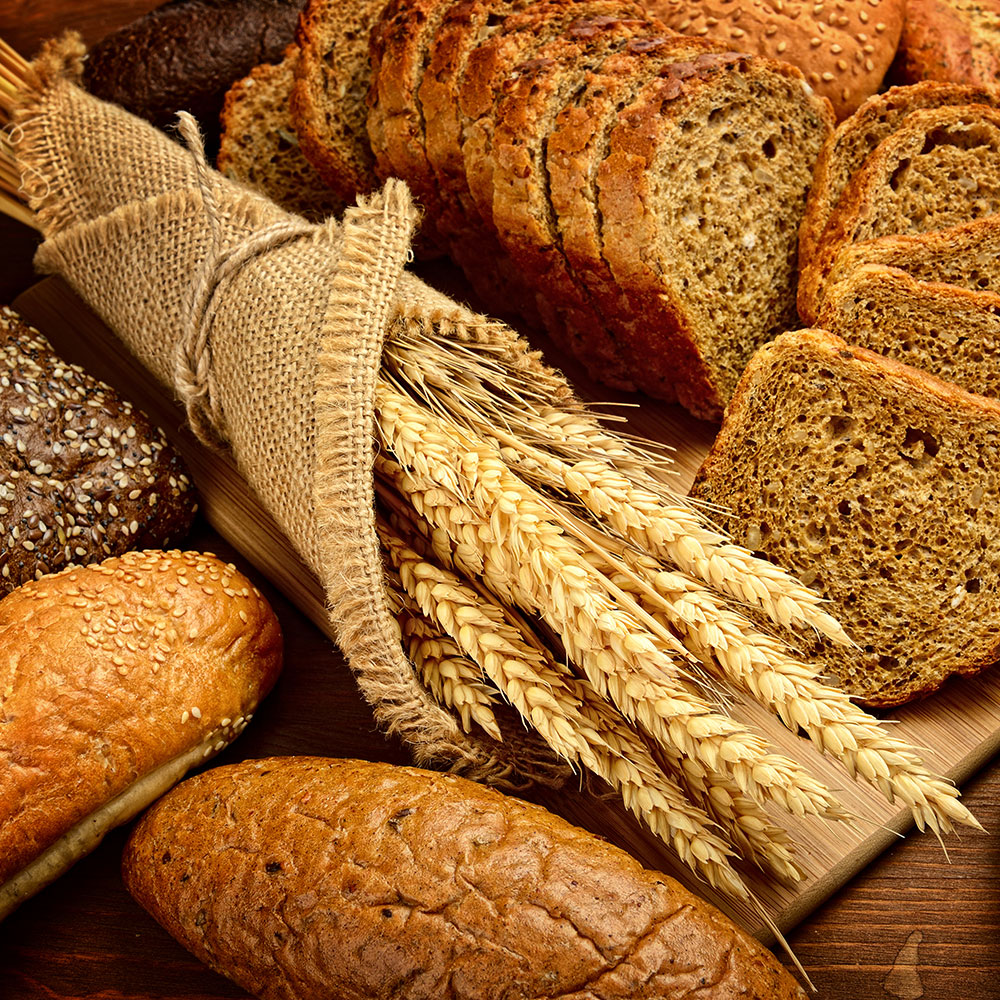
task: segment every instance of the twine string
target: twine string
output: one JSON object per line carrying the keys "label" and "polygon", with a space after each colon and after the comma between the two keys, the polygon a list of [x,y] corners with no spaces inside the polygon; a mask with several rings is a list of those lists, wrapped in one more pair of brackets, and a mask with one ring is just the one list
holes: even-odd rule
{"label": "twine string", "polygon": [[204,211],[210,225],[211,245],[195,276],[184,330],[175,350],[174,371],[174,388],[184,406],[191,429],[202,443],[215,448],[223,448],[228,444],[224,415],[217,395],[210,336],[215,317],[223,297],[222,290],[249,262],[299,237],[312,234],[317,227],[302,220],[290,217],[250,233],[245,239],[227,248],[222,247],[222,220],[213,182],[214,172],[206,160],[203,141],[196,121],[188,112],[180,112],[178,129],[192,157]]}

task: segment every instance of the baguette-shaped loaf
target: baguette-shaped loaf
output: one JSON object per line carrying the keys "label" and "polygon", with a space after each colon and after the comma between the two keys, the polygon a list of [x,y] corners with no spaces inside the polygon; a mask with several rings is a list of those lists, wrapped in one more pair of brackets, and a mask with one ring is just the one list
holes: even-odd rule
{"label": "baguette-shaped loaf", "polygon": [[281,664],[281,629],[267,602],[242,574],[209,554],[152,551],[134,552],[85,568],[75,568],[22,586],[0,603],[0,918],[95,847],[108,830],[132,817],[193,767],[234,740],[275,680]]}
{"label": "baguette-shaped loaf", "polygon": [[129,890],[160,923],[198,958],[258,996],[270,1000],[371,1000],[560,998],[567,1000],[635,998],[779,1000],[803,996],[793,979],[772,955],[720,913],[665,876],[643,869],[631,856],[546,811],[453,776],[377,763],[316,758],[272,758],[217,768],[182,783],[144,816],[126,848],[122,871]]}

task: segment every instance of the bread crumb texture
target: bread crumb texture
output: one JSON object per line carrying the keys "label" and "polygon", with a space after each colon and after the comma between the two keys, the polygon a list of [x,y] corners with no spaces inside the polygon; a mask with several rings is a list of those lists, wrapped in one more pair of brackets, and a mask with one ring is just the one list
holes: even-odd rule
{"label": "bread crumb texture", "polygon": [[832,602],[831,610],[860,647],[854,653],[820,643],[807,650],[860,701],[877,707],[897,704],[934,691],[952,674],[971,674],[995,663],[1000,655],[998,580],[1000,573],[1000,405],[841,340],[826,331],[808,330],[785,334],[756,354],[736,394],[718,438],[699,474],[692,494],[732,512],[721,520],[737,540],[785,567]]}
{"label": "bread crumb texture", "polygon": [[241,731],[280,671],[282,642],[279,624],[266,600],[236,568],[206,553],[137,551],[87,567],[70,569],[26,584],[0,601],[0,885],[86,816],[157,767],[203,742],[211,753],[219,742],[229,743]]}
{"label": "bread crumb texture", "polygon": [[773,956],[720,913],[664,876],[645,870],[627,854],[539,808],[453,776],[382,764],[313,758],[271,758],[214,769],[179,785],[144,817],[127,846],[123,863],[125,883],[143,906],[201,960],[260,997],[305,1000],[324,998],[558,998],[693,997],[792,998],[803,994]]}
{"label": "bread crumb texture", "polygon": [[0,595],[23,583],[71,565],[95,562],[130,549],[164,546],[185,537],[196,510],[195,493],[180,456],[172,449],[159,429],[111,388],[59,358],[42,335],[6,306],[0,308],[0,536]]}

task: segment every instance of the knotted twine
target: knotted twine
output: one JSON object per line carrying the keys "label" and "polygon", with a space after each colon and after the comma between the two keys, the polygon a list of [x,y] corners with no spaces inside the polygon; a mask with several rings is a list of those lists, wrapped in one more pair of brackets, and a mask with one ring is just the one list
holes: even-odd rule
{"label": "knotted twine", "polygon": [[394,180],[347,212],[341,225],[334,218],[314,226],[208,169],[192,136],[193,121],[181,124],[195,155],[145,123],[85,93],[75,85],[82,45],[72,36],[49,45],[34,65],[35,81],[18,114],[17,147],[32,204],[46,237],[35,259],[39,270],[61,274],[162,384],[175,388],[200,438],[228,449],[239,470],[325,589],[339,643],[381,728],[404,739],[418,763],[447,767],[473,778],[520,790],[533,782],[558,783],[567,773],[538,742],[517,726],[507,727],[503,743],[463,733],[456,720],[433,701],[404,655],[386,600],[373,515],[374,397],[383,344],[397,324],[422,323],[457,331],[495,328],[404,272],[416,214],[406,186]]}

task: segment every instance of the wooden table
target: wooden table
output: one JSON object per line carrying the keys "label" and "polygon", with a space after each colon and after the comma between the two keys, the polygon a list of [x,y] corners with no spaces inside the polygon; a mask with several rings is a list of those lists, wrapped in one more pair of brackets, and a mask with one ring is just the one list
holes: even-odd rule
{"label": "wooden table", "polygon": [[[932,836],[913,833],[856,878],[794,931],[789,940],[825,1000],[952,1000],[999,1000],[1000,990],[1000,762],[996,762],[965,786],[965,800],[994,836],[969,834],[948,844],[950,863]],[[126,831],[116,831],[90,857],[8,919],[0,929],[0,999],[9,1000],[77,998],[181,998],[197,1000],[245,996],[238,988],[199,965],[134,903],[121,884],[117,868]],[[256,579],[279,613],[286,639],[286,671],[278,687],[241,740],[217,759],[219,763],[270,754],[305,753],[406,762],[405,750],[378,734],[338,651],[299,612],[255,574],[208,525],[199,522],[188,544],[231,558]],[[41,38],[64,27],[78,28],[89,42],[154,5],[146,0],[109,0],[81,5],[68,0],[0,0],[0,36],[28,55]],[[0,217],[0,301],[9,302],[32,281],[30,258],[37,238],[32,231]]]}

